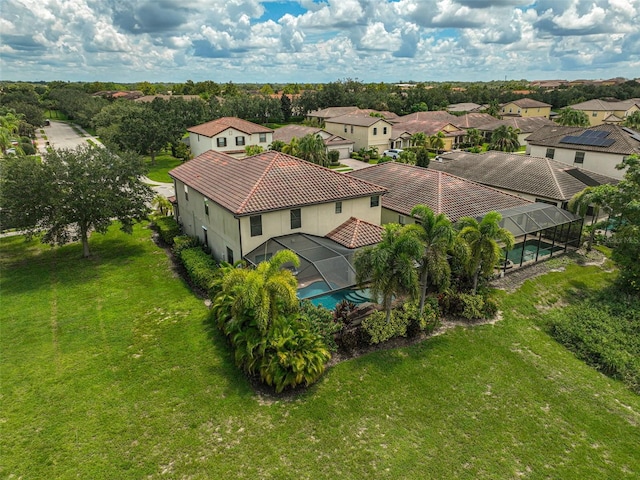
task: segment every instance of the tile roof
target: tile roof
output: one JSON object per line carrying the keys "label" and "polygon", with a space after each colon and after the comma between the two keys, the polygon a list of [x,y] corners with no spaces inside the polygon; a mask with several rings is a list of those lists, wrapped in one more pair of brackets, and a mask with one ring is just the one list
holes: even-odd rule
{"label": "tile roof", "polygon": [[367,113],[363,114],[359,113],[351,113],[344,115],[340,116],[331,118],[326,120],[327,123],[332,123],[352,125],[361,126],[371,126],[380,121],[390,124],[389,120],[380,117],[372,116]]}
{"label": "tile roof", "polygon": [[576,110],[599,111],[610,111],[614,110],[619,111],[625,111],[629,109],[634,105],[638,105],[640,108],[640,98],[631,98],[633,99],[610,101],[598,99],[594,99],[569,106],[569,108]]}
{"label": "tile roof", "polygon": [[468,113],[462,116],[458,117],[454,123],[458,128],[462,128],[466,129],[473,128],[478,128],[483,125],[493,122],[497,120],[496,118],[486,113],[479,113],[471,112],[473,113]]}
{"label": "tile roof", "polygon": [[280,152],[268,151],[254,156],[238,159],[222,153],[210,150],[168,172],[171,177],[180,181],[236,215],[240,216],[264,212],[361,197],[385,194],[386,189],[377,185],[345,175]]}
{"label": "tile roof", "polygon": [[352,217],[326,235],[326,237],[348,248],[353,249],[375,244],[381,242],[383,227]]}
{"label": "tile roof", "polygon": [[396,113],[388,111],[381,111],[370,109],[361,109],[356,106],[347,106],[345,107],[331,107],[324,109],[313,111],[307,114],[308,117],[314,117],[326,119],[334,118],[340,116],[349,114],[368,115],[371,113],[380,113],[387,119],[392,119],[397,117]]}
{"label": "tile roof", "polygon": [[319,134],[323,137],[325,145],[329,146],[336,145],[348,145],[356,143],[352,140],[349,140],[337,135],[329,133],[318,127],[313,127],[301,125],[287,125],[274,130],[273,140],[279,140],[289,144],[294,137],[299,139],[308,134]]}
{"label": "tile roof", "polygon": [[[640,140],[634,139],[634,134],[620,126],[609,124],[604,124],[598,126],[586,128],[580,127],[554,126],[545,126],[534,132],[525,139],[529,145],[537,145],[555,148],[560,148],[572,150],[590,151],[624,155],[635,154],[640,154]],[[567,136],[578,136],[588,131],[601,131],[608,132],[606,138],[615,141],[611,146],[603,146],[581,145],[569,143],[562,143],[561,140]]]}
{"label": "tile roof", "polygon": [[201,100],[203,99],[198,95],[172,95],[159,94],[153,95],[142,96],[135,99],[135,102],[140,102],[147,103],[151,102],[157,98],[165,100],[177,99],[181,99],[185,101],[196,100],[196,99]]}
{"label": "tile roof", "polygon": [[382,207],[408,216],[416,204],[426,204],[436,213],[444,213],[454,222],[464,216],[476,217],[490,211],[531,203],[527,200],[444,172],[393,162],[388,162],[345,174],[383,186],[388,189],[388,193],[382,197]]}
{"label": "tile roof", "polygon": [[233,128],[247,134],[262,133],[269,133],[274,131],[269,128],[235,117],[223,117],[218,119],[186,129],[189,132],[199,134],[208,137],[213,137],[226,130],[229,128]]}
{"label": "tile roof", "polygon": [[502,106],[510,104],[514,104],[522,108],[536,108],[551,107],[552,105],[542,102],[529,98],[522,98],[520,99],[509,102],[506,102],[500,106]]}
{"label": "tile roof", "polygon": [[493,121],[484,124],[478,128],[485,131],[492,131],[501,126],[504,125],[519,129],[523,133],[530,133],[535,131],[546,125],[557,125],[553,121],[543,117],[506,117],[502,119],[497,119],[493,118]]}
{"label": "tile roof", "polygon": [[[442,131],[446,137],[453,137],[467,134],[466,131],[460,129],[454,125],[447,121],[439,120],[412,120],[393,124],[393,129],[392,138],[398,138],[403,132],[407,132],[411,134],[422,132],[429,136]],[[457,129],[453,131],[448,131],[443,129],[449,124]]]}
{"label": "tile roof", "polygon": [[446,111],[442,110],[443,111],[437,111],[417,112],[399,117],[394,120],[393,119],[393,123],[401,123],[413,121],[442,121],[456,125],[457,117]]}
{"label": "tile roof", "polygon": [[479,104],[471,102],[464,103],[460,103],[452,104],[448,105],[447,110],[450,112],[469,112],[478,110],[483,108],[483,106]]}
{"label": "tile roof", "polygon": [[[599,174],[567,166],[566,164],[547,158],[493,151],[480,154],[461,152],[451,152],[439,155],[443,162],[431,161],[429,168],[460,176],[469,180],[493,187],[563,201],[569,200],[572,196],[590,185],[618,183],[618,180]],[[574,170],[578,170],[580,174],[573,176]]]}

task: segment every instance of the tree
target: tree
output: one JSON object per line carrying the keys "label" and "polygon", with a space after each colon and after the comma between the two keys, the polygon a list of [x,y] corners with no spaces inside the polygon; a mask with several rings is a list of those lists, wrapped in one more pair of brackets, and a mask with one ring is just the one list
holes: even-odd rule
{"label": "tree", "polygon": [[[568,204],[568,210],[584,218],[590,206],[594,209],[594,218],[597,220],[601,207],[605,212],[610,213],[610,208],[606,203],[606,198],[611,194],[610,190],[616,188],[611,185],[602,185],[601,188],[588,187],[574,195],[570,200]],[[591,251],[593,242],[595,237],[595,228],[591,228],[587,245],[587,251]]]}
{"label": "tree", "polygon": [[403,150],[403,151],[399,153],[396,159],[396,162],[408,164],[415,165],[417,161],[417,156],[415,152],[408,150]]}
{"label": "tree", "polygon": [[20,115],[16,115],[14,111],[9,111],[0,116],[0,148],[4,156],[7,152],[7,151],[11,146],[13,141],[19,130],[20,124],[22,120]]}
{"label": "tree", "polygon": [[280,101],[281,105],[280,106],[285,123],[289,121],[292,115],[292,103],[290,98],[287,94],[283,92]]}
{"label": "tree", "polygon": [[300,139],[298,146],[297,156],[302,159],[322,166],[327,167],[329,163],[327,152],[327,148],[322,137],[318,134],[307,134]]}
{"label": "tree", "polygon": [[480,222],[471,217],[462,217],[456,225],[460,228],[459,237],[466,242],[469,248],[470,255],[467,265],[467,269],[473,280],[472,294],[476,294],[478,281],[480,273],[486,276],[491,275],[502,254],[502,250],[498,242],[502,242],[506,250],[512,249],[514,244],[514,237],[509,231],[499,226],[502,217],[500,213],[493,211],[486,214]]}
{"label": "tree", "polygon": [[518,140],[519,129],[514,129],[513,127],[505,125],[501,125],[493,131],[491,138],[491,142],[488,149],[509,152],[515,152],[520,148],[520,144]]}
{"label": "tree", "polygon": [[418,218],[420,223],[407,227],[415,232],[422,243],[422,255],[419,261],[420,283],[421,291],[419,309],[421,315],[424,310],[426,295],[430,283],[436,285],[439,289],[447,287],[450,281],[451,271],[447,257],[448,252],[452,247],[456,238],[456,233],[451,222],[446,215],[441,213],[436,215],[428,206],[420,204],[415,206],[411,211],[411,215]]}
{"label": "tree", "polygon": [[429,153],[426,147],[421,147],[416,150],[415,155],[416,153],[416,166],[418,166],[424,168],[428,168],[430,161]]}
{"label": "tree", "polygon": [[259,154],[263,152],[264,150],[262,146],[258,145],[247,145],[245,148],[245,155],[247,156],[251,156]]}
{"label": "tree", "polygon": [[415,263],[421,256],[423,248],[419,238],[405,227],[397,224],[386,224],[379,244],[364,249],[357,253],[354,261],[356,270],[356,281],[360,284],[369,281],[372,295],[377,298],[382,298],[382,304],[386,314],[386,321],[390,322],[393,297],[405,294],[416,295],[418,288],[418,275],[415,268]]}
{"label": "tree", "polygon": [[284,147],[287,146],[285,142],[281,140],[274,140],[269,147],[269,150],[273,150],[275,151],[282,152]]}
{"label": "tree", "polygon": [[467,137],[468,141],[471,145],[475,147],[476,146],[482,145],[484,141],[484,136],[481,131],[475,128],[470,128],[472,129],[467,130]]}
{"label": "tree", "polygon": [[155,165],[155,158],[158,152],[165,148],[173,138],[172,132],[169,125],[165,120],[162,115],[155,111],[150,104],[146,104],[144,108],[140,111],[126,116],[122,121],[121,127],[118,138],[124,149],[132,151],[141,154],[148,154],[151,158],[151,164]]}
{"label": "tree", "polygon": [[413,134],[412,134],[410,139],[411,143],[411,145],[419,147],[426,147],[428,144],[428,139],[427,135],[423,132],[417,132]]}
{"label": "tree", "polygon": [[234,296],[232,311],[234,316],[240,318],[247,316],[254,318],[263,337],[268,332],[274,319],[293,312],[298,307],[297,288],[298,283],[291,271],[283,267],[288,263],[296,267],[300,264],[299,258],[292,250],[280,250],[268,260],[260,263],[256,268],[235,269],[226,275],[223,284],[223,293]]}
{"label": "tree", "polygon": [[430,149],[431,149],[437,152],[443,149],[445,145],[444,139],[446,135],[440,130],[437,134],[431,135],[428,140],[429,145]]}
{"label": "tree", "polygon": [[147,205],[153,197],[151,190],[138,179],[144,172],[143,164],[137,157],[125,154],[117,155],[105,148],[86,145],[73,149],[51,150],[42,162],[36,159],[21,157],[9,157],[2,162],[2,194],[0,204],[3,214],[14,227],[26,229],[28,236],[43,231],[42,242],[52,244],[62,245],[77,234],[82,241],[84,258],[90,255],[88,238],[91,231],[105,232],[114,220],[119,220],[123,231],[130,233],[134,222],[145,219],[149,209]]}
{"label": "tree", "polygon": [[284,145],[281,150],[281,152],[294,156],[298,156],[299,154],[299,141],[297,137],[293,137],[288,144]]}
{"label": "tree", "polygon": [[622,126],[634,129],[640,131],[640,110],[638,110],[627,116],[622,123]]}
{"label": "tree", "polygon": [[559,125],[567,126],[588,127],[590,126],[589,118],[586,113],[582,111],[573,109],[569,107],[564,107],[560,112],[556,120]]}

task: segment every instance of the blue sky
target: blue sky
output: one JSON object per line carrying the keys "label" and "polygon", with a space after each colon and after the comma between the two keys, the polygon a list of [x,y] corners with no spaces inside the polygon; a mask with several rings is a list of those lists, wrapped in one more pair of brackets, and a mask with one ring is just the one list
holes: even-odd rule
{"label": "blue sky", "polygon": [[368,82],[428,81],[464,81],[510,79],[636,78],[640,74],[640,0],[286,0],[190,0],[2,0],[0,59],[0,80],[42,80],[139,82],[183,82],[187,80],[247,83],[314,83],[350,78]]}

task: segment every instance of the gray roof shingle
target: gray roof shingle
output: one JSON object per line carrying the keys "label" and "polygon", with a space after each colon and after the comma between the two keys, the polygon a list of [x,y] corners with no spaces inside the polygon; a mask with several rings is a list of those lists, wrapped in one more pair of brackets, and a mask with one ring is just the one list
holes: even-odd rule
{"label": "gray roof shingle", "polygon": [[[538,145],[553,148],[563,148],[573,150],[600,152],[627,155],[634,154],[640,154],[640,140],[633,138],[638,134],[623,128],[617,125],[605,124],[588,128],[579,127],[553,126],[544,126],[530,135],[526,139],[527,143],[531,145]],[[569,143],[563,143],[562,139],[567,136],[579,136],[588,131],[600,131],[608,133],[606,138],[613,140],[613,144],[609,146],[603,146],[581,145]]]}

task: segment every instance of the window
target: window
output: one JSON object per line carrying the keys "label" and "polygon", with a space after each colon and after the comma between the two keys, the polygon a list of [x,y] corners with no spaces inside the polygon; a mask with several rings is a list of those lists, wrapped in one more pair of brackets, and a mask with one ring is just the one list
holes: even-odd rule
{"label": "window", "polygon": [[546,151],[546,157],[552,159],[554,158],[555,150],[556,149],[551,148],[547,148]]}
{"label": "window", "polygon": [[585,152],[576,152],[574,160],[574,163],[581,164],[583,164],[585,155]]}
{"label": "window", "polygon": [[203,242],[205,247],[208,248],[208,233],[207,228],[203,226],[202,228],[203,232]]}
{"label": "window", "polygon": [[236,145],[239,146],[244,146],[245,144],[245,137],[243,136],[237,136],[236,139]]}
{"label": "window", "polygon": [[235,263],[234,262],[234,257],[233,250],[232,250],[228,247],[226,247],[227,258],[227,262],[231,264]]}
{"label": "window", "polygon": [[267,139],[267,137],[266,133],[260,133],[259,136],[259,142],[262,143],[266,143]]}
{"label": "window", "polygon": [[189,199],[188,192],[189,194],[188,186],[186,185],[184,185],[184,189],[185,199],[188,203]]}
{"label": "window", "polygon": [[293,209],[291,210],[290,211],[290,217],[291,229],[296,229],[301,228],[301,209]]}
{"label": "window", "polygon": [[593,117],[597,117],[597,115],[598,115],[596,111],[593,111],[592,114]]}
{"label": "window", "polygon": [[379,196],[375,195],[377,196],[374,196],[370,197],[370,205],[371,207],[375,207],[379,206]]}
{"label": "window", "polygon": [[344,125],[344,133],[347,133],[347,125]]}
{"label": "window", "polygon": [[377,135],[377,127],[374,127],[373,130],[373,134],[374,136]]}
{"label": "window", "polygon": [[257,236],[261,236],[262,234],[262,222],[261,215],[257,215],[255,216],[251,216],[250,219],[250,225],[251,235],[252,237]]}
{"label": "window", "polygon": [[386,135],[388,131],[387,127],[383,127],[383,134],[384,134]]}
{"label": "window", "polygon": [[350,133],[353,134],[354,132],[354,128],[352,124],[350,127]]}
{"label": "window", "polygon": [[398,223],[401,225],[405,225],[406,223],[406,219],[404,215],[399,215],[398,219]]}
{"label": "window", "polygon": [[217,138],[217,146],[220,147],[226,147],[227,145],[227,139],[224,137],[221,137]]}
{"label": "window", "polygon": [[206,197],[204,200],[204,205],[205,215],[208,216],[209,216],[209,211],[208,200]]}
{"label": "window", "polygon": [[335,213],[337,214],[342,213],[342,203],[341,201],[337,201],[335,205]]}

